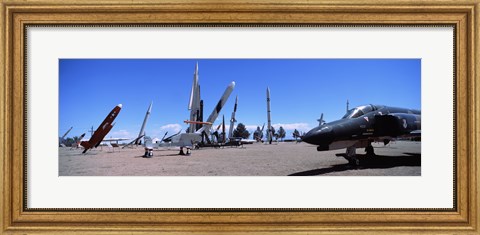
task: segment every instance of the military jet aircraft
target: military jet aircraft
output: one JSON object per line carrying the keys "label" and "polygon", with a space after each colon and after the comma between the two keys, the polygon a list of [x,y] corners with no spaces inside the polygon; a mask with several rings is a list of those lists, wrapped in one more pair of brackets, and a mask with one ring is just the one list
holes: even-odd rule
{"label": "military jet aircraft", "polygon": [[371,143],[374,141],[383,141],[386,146],[392,139],[400,137],[406,137],[419,136],[421,133],[421,111],[412,109],[392,107],[381,105],[364,105],[349,110],[340,120],[327,123],[314,128],[305,134],[302,139],[304,142],[318,146],[317,151],[326,151],[346,148],[346,154],[342,155],[352,164],[359,165],[360,161],[356,155],[356,148],[366,148],[367,155],[374,155],[374,151]]}

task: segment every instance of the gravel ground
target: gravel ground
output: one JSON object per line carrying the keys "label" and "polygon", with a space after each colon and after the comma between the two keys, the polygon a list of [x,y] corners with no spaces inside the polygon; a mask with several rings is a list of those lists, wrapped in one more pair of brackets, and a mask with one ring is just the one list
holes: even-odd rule
{"label": "gravel ground", "polygon": [[304,143],[283,142],[270,145],[257,143],[238,148],[228,147],[218,149],[208,148],[193,150],[190,156],[178,156],[178,149],[167,149],[155,150],[152,159],[141,158],[144,152],[142,147],[131,149],[111,148],[103,147],[81,154],[82,150],[71,150],[67,148],[59,148],[59,176],[285,176],[289,175],[308,176],[411,176],[421,176],[421,142],[397,141],[384,146],[380,144],[373,144],[377,157],[364,157],[364,149],[357,149],[357,154],[365,159],[359,167],[352,166],[342,157],[336,157],[335,153],[344,153],[345,150],[318,152],[315,146]]}

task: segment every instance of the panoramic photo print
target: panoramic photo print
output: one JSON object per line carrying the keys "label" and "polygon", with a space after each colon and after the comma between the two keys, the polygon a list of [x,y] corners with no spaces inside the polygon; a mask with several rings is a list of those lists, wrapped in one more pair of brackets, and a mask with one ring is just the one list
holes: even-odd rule
{"label": "panoramic photo print", "polygon": [[59,59],[59,176],[400,176],[421,176],[421,59],[203,59]]}

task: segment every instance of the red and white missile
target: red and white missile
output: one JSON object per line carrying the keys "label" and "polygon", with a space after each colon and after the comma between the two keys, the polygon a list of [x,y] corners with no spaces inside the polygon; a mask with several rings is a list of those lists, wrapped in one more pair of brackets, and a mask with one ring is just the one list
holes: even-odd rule
{"label": "red and white missile", "polygon": [[113,122],[118,115],[122,107],[122,104],[120,104],[113,108],[113,109],[104,120],[97,129],[92,136],[88,141],[82,141],[81,144],[85,149],[83,152],[84,153],[88,150],[94,147],[97,147],[112,128],[113,128],[114,124]]}

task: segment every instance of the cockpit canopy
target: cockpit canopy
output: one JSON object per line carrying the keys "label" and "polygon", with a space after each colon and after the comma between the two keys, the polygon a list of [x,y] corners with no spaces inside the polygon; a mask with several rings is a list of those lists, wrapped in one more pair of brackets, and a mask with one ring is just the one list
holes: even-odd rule
{"label": "cockpit canopy", "polygon": [[341,118],[343,119],[347,119],[356,118],[381,108],[380,106],[372,105],[362,105],[364,106],[359,106],[355,108],[348,110],[348,112]]}

